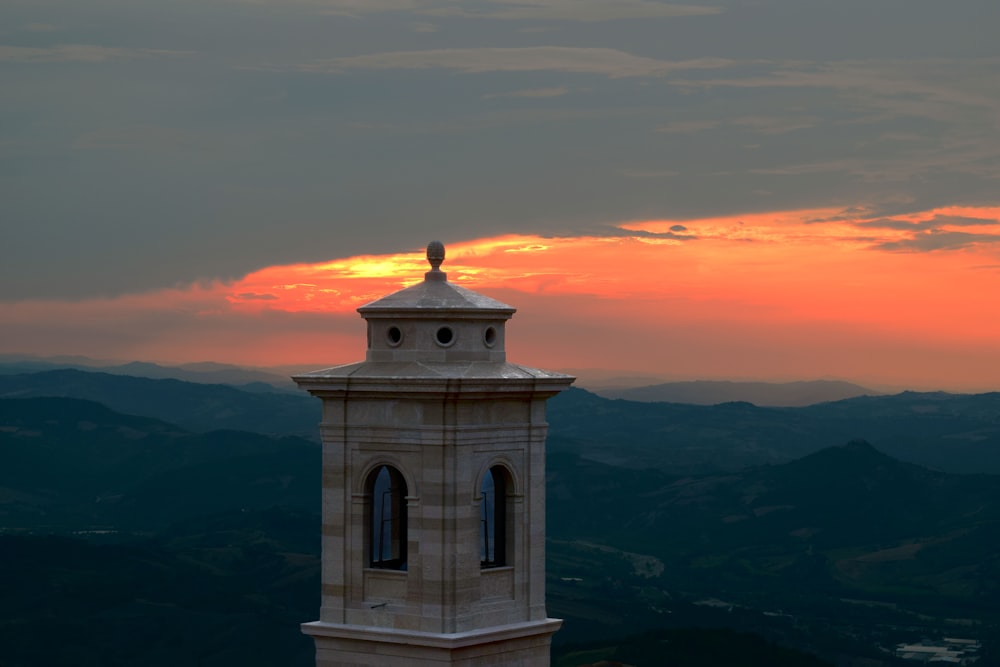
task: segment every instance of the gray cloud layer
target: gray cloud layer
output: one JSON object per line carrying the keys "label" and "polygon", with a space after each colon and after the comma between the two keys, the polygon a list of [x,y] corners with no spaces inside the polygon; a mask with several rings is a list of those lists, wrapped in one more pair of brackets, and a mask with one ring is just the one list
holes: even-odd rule
{"label": "gray cloud layer", "polygon": [[[520,0],[485,0],[475,3],[432,0],[291,0],[294,4],[326,13],[356,17],[389,12],[447,18],[523,21],[529,20],[585,22],[597,22],[634,19],[654,19],[717,14],[722,10],[717,7],[688,4],[676,4],[647,0]],[[273,3],[268,0],[241,0],[246,3],[265,6]]]}
{"label": "gray cloud layer", "polygon": [[594,74],[612,77],[657,77],[684,70],[721,68],[739,63],[722,59],[708,58],[676,62],[669,62],[637,56],[615,49],[550,46],[512,48],[491,48],[487,47],[391,52],[354,56],[303,64],[287,68],[305,72],[340,74],[355,70],[402,70],[439,68],[467,73],[516,72],[561,72],[579,74]]}
{"label": "gray cloud layer", "polygon": [[12,46],[0,45],[0,62],[40,63],[63,62],[78,62],[99,63],[115,60],[133,58],[170,57],[189,56],[191,53],[157,49],[116,48],[84,44],[59,44],[42,48],[34,47]]}
{"label": "gray cloud layer", "polygon": [[[790,0],[674,4],[649,0],[530,0],[465,3],[428,0],[9,0],[0,5],[0,54],[4,101],[0,113],[0,300],[118,294],[202,280],[233,278],[267,264],[316,261],[338,256],[416,248],[434,236],[449,241],[505,233],[611,233],[615,221],[827,206],[852,207],[883,217],[955,203],[996,204],[1000,171],[1000,87],[996,83],[1000,52],[993,28],[1000,23],[1000,4],[991,0],[806,3]],[[971,236],[926,228],[907,250],[961,246]]]}

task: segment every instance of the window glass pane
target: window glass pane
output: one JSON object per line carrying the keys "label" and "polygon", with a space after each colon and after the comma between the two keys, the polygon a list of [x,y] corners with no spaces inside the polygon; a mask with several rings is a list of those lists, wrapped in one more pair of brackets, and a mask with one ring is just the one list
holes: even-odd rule
{"label": "window glass pane", "polygon": [[396,470],[387,466],[382,466],[370,476],[370,501],[369,552],[371,567],[395,569],[406,569],[406,543],[407,535],[406,500],[407,488],[401,474]]}
{"label": "window glass pane", "polygon": [[372,561],[378,563],[382,561],[391,560],[393,507],[391,495],[392,491],[391,477],[388,468],[384,466],[378,471],[375,481],[373,490],[372,533],[373,538],[372,551]]}
{"label": "window glass pane", "polygon": [[481,489],[481,533],[480,541],[481,563],[485,566],[496,562],[496,497],[494,480],[492,470],[488,470],[485,475]]}

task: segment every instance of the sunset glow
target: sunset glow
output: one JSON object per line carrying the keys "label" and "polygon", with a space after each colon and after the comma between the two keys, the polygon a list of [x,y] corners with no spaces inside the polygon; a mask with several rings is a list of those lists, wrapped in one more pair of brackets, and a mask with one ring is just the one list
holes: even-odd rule
{"label": "sunset glow", "polygon": [[[847,215],[833,208],[690,220],[630,221],[605,236],[551,237],[512,235],[448,243],[445,265],[450,280],[517,306],[509,350],[528,364],[696,376],[760,374],[812,377],[862,374],[878,382],[916,382],[910,372],[918,358],[949,386],[988,386],[1000,364],[1000,310],[992,305],[1000,290],[1000,208],[951,207],[887,220]],[[21,349],[29,336],[39,350],[62,343],[61,322],[74,321],[78,352],[95,356],[148,358],[166,361],[214,360],[255,365],[344,363],[363,356],[363,328],[355,311],[359,306],[422,279],[427,266],[422,249],[407,253],[338,258],[320,263],[265,267],[233,282],[72,303],[29,301],[14,304],[8,318],[15,336],[10,348]],[[932,361],[928,349],[941,352]]]}
{"label": "sunset glow", "polygon": [[[822,321],[850,323],[913,336],[952,341],[995,339],[1000,333],[1000,314],[985,301],[1000,288],[1000,255],[996,237],[1000,208],[952,208],[888,220],[846,219],[836,210],[814,210],[683,221],[646,221],[621,224],[621,236],[542,239],[534,236],[508,236],[449,245],[446,266],[452,281],[482,290],[507,290],[550,297],[572,295],[643,302],[667,299],[716,304],[717,311],[698,316],[726,320],[741,309],[753,309],[763,316],[761,322]],[[235,309],[253,312],[268,310],[348,313],[367,302],[417,280],[427,268],[421,253],[360,257],[311,265],[279,266],[264,268],[227,287],[226,298]],[[952,247],[933,248],[933,239],[950,238]],[[672,315],[663,312],[664,324]]]}

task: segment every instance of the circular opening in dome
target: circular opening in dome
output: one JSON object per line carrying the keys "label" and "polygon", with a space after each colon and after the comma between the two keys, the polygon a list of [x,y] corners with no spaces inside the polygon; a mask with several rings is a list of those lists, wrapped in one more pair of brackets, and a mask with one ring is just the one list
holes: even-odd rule
{"label": "circular opening in dome", "polygon": [[484,332],[484,337],[483,339],[486,346],[491,348],[495,345],[497,337],[497,333],[495,327],[489,325]]}
{"label": "circular opening in dome", "polygon": [[390,326],[386,333],[386,338],[389,345],[394,347],[399,345],[402,342],[403,334],[400,328],[396,326]]}
{"label": "circular opening in dome", "polygon": [[453,330],[450,327],[444,326],[438,329],[435,336],[437,343],[442,346],[448,346],[454,343],[454,339],[455,339]]}

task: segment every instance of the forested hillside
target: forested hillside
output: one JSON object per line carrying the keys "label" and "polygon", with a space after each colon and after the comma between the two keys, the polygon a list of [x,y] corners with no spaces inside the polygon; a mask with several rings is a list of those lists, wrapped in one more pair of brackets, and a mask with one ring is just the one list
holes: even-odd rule
{"label": "forested hillside", "polygon": [[[944,454],[949,447],[980,446],[985,461],[996,429],[997,396],[904,395],[845,401],[807,409],[769,410],[742,403],[708,407],[611,401],[575,389],[552,400],[548,471],[548,613],[566,620],[553,645],[561,666],[575,654],[632,663],[660,639],[639,631],[687,632],[692,627],[738,630],[766,640],[747,644],[748,655],[775,650],[770,642],[842,664],[888,665],[885,647],[926,637],[965,636],[985,641],[981,665],[997,664],[992,640],[1000,635],[1000,477],[986,474],[953,474],[902,461],[867,441],[845,439],[825,448],[803,441],[826,428],[836,433],[869,429],[898,446],[911,436],[919,451]],[[0,666],[74,665],[261,665],[311,663],[311,645],[296,626],[316,617],[318,607],[320,448],[316,440],[232,430],[191,429],[147,413],[189,405],[201,415],[268,413],[266,394],[244,396],[237,390],[169,381],[151,401],[106,388],[104,396],[131,401],[147,414],[127,414],[96,402],[64,397],[0,398],[0,525],[4,565],[0,572]],[[122,378],[83,373],[85,381],[114,387]],[[281,413],[284,397],[276,395],[273,412],[259,415],[261,424]],[[31,374],[4,392],[30,393]],[[791,651],[780,657],[807,666],[814,659]],[[53,623],[66,639],[50,647]],[[124,385],[140,395],[147,385]]]}

